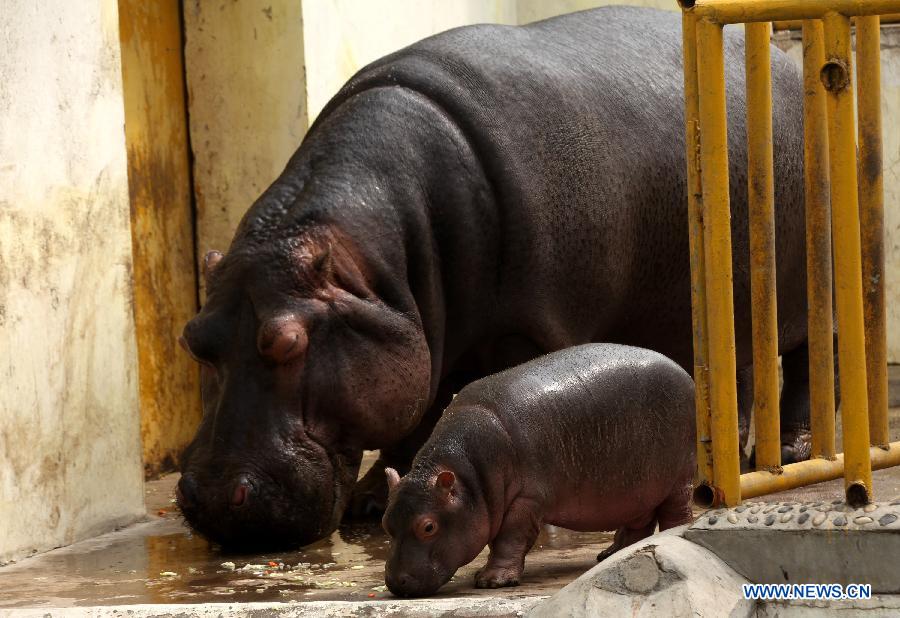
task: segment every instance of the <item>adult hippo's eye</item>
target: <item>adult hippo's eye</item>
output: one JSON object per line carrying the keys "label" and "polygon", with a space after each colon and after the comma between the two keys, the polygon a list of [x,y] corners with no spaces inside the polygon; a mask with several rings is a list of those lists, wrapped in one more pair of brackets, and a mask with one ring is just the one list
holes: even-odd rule
{"label": "adult hippo's eye", "polygon": [[417,523],[415,532],[417,537],[422,540],[428,539],[434,536],[438,530],[438,523],[434,520],[428,517],[422,517]]}

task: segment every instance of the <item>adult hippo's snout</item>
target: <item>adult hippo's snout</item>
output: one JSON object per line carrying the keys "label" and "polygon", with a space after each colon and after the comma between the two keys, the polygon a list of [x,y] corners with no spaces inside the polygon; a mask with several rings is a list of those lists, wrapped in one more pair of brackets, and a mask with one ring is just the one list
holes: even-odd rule
{"label": "adult hippo's snout", "polygon": [[[335,235],[322,230],[299,241],[244,251],[233,247],[227,256],[211,251],[205,262],[208,296],[201,312],[185,326],[180,344],[200,364],[204,415],[194,439],[182,455],[182,476],[178,490],[178,503],[189,524],[203,536],[230,547],[301,546],[327,536],[339,524],[356,480],[363,449],[393,441],[412,430],[428,396],[430,360],[415,314],[390,309],[376,298],[352,251]],[[350,419],[372,420],[350,432]],[[395,419],[398,409],[409,417],[398,423]]]}
{"label": "adult hippo's snout", "polygon": [[346,493],[343,488],[347,477],[355,478],[355,468],[335,471],[331,462],[294,460],[288,469],[269,464],[269,473],[218,470],[214,464],[200,468],[191,458],[187,462],[176,490],[177,503],[190,525],[206,538],[232,548],[292,547],[306,545],[327,535],[337,526],[346,503]]}

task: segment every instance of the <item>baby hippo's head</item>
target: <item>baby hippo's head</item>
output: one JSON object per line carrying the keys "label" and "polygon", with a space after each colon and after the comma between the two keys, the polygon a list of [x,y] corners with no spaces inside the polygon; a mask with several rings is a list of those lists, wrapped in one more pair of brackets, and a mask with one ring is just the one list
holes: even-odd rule
{"label": "baby hippo's head", "polygon": [[473,560],[488,542],[489,525],[484,502],[470,495],[452,470],[442,468],[425,473],[417,469],[401,479],[395,470],[387,467],[386,472],[390,492],[388,504],[383,520],[383,527],[391,539],[390,554],[385,566],[385,581],[392,594],[403,597],[426,596],[434,593],[451,578],[458,568]]}

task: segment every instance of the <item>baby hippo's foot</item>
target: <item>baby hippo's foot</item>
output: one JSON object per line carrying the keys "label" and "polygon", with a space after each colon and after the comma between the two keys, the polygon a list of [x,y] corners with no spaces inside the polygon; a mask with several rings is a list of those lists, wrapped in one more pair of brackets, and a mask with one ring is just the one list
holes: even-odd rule
{"label": "baby hippo's foot", "polygon": [[521,569],[512,567],[487,566],[476,573],[475,580],[475,584],[477,588],[496,588],[512,586],[516,586],[520,584]]}
{"label": "baby hippo's foot", "polygon": [[622,548],[622,547],[616,545],[616,543],[614,543],[602,551],[597,555],[597,561],[600,562],[604,560],[612,555]]}
{"label": "baby hippo's foot", "polygon": [[613,543],[597,555],[597,562],[602,561],[623,548],[652,535],[657,527],[656,513],[652,512],[646,516],[619,528],[615,534]]}

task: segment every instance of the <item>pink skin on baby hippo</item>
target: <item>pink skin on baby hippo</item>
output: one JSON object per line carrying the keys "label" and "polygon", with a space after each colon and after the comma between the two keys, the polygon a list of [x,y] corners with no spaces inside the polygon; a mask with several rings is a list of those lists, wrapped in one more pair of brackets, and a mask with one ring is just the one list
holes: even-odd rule
{"label": "pink skin on baby hippo", "polygon": [[393,468],[386,471],[391,496],[382,522],[393,543],[386,567],[386,585],[397,596],[422,596],[435,593],[459,568],[472,561],[486,545],[491,545],[487,565],[476,574],[475,585],[484,588],[518,585],[524,566],[524,559],[544,523],[581,531],[617,530],[613,544],[598,556],[598,561],[653,533],[658,523],[660,531],[689,522],[691,483],[695,468],[693,381],[677,364],[656,352],[622,345],[590,344],[550,354],[466,386],[447,408],[431,436],[415,458],[411,471],[401,479]]}

